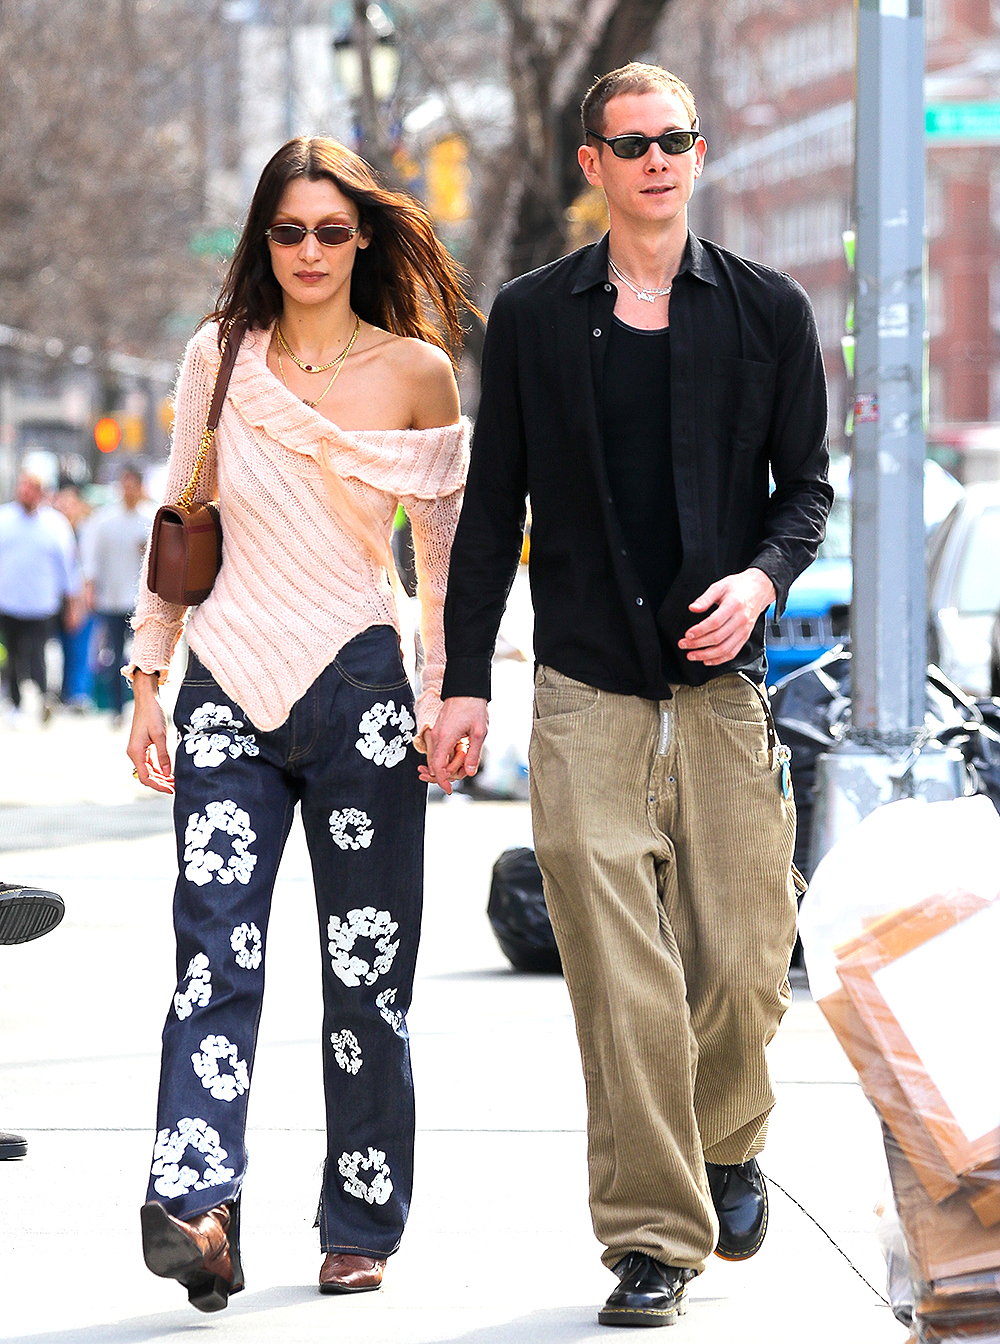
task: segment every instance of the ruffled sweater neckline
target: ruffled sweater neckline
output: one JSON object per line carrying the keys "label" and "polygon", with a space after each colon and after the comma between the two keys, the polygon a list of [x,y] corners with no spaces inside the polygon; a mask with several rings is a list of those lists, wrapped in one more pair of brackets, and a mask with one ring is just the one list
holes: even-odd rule
{"label": "ruffled sweater neckline", "polygon": [[[227,398],[250,428],[256,429],[288,449],[334,467],[340,476],[351,476],[385,488],[387,466],[421,463],[436,496],[460,488],[464,481],[467,446],[472,424],[464,415],[456,424],[428,429],[393,429],[345,430],[297,397],[277,378],[267,364],[266,357],[274,326],[246,332],[231,377]],[[199,333],[205,358],[216,369],[220,361],[216,324],[209,324]],[[405,481],[411,493],[424,494],[423,490],[412,490],[413,480]]]}

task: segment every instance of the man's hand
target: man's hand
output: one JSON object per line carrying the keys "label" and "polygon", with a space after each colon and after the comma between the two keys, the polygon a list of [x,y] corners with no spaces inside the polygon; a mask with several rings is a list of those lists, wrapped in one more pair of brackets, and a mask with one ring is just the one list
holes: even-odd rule
{"label": "man's hand", "polygon": [[469,697],[450,697],[444,701],[437,721],[432,729],[426,730],[424,736],[427,749],[427,765],[418,767],[420,778],[425,782],[436,782],[446,793],[451,794],[453,783],[457,778],[474,776],[479,768],[481,751],[488,729],[488,702],[484,699]]}
{"label": "man's hand", "polygon": [[758,617],[776,598],[774,586],[770,578],[760,569],[752,567],[740,573],[728,576],[712,584],[689,608],[692,612],[699,613],[715,607],[711,615],[688,629],[678,646],[692,660],[711,666],[723,664],[734,658],[746,642]]}

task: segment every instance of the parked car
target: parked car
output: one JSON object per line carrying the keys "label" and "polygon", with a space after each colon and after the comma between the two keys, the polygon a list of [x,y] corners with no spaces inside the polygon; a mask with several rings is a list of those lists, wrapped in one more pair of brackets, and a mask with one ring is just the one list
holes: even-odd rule
{"label": "parked car", "polygon": [[953,508],[932,541],[928,570],[928,658],[967,693],[978,697],[994,693],[991,687],[991,628],[1000,603],[1000,483],[971,485],[960,502]]}
{"label": "parked car", "polygon": [[[845,456],[831,462],[830,479],[836,494],[828,522],[826,537],[813,564],[791,585],[783,617],[775,621],[772,607],[768,614],[766,635],[769,685],[811,662],[848,638],[852,587],[850,460]],[[937,463],[927,459],[924,470],[924,523],[929,538],[964,496],[963,487]]]}

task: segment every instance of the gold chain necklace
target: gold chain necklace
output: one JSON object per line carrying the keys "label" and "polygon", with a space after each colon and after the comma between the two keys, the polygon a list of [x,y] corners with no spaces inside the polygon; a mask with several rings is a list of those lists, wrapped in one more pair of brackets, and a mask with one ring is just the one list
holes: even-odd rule
{"label": "gold chain necklace", "polygon": [[[330,380],[321,394],[314,400],[310,400],[304,397],[299,397],[303,404],[311,408],[316,408],[329,392],[354,344],[360,331],[360,317],[356,316],[354,331],[346,347],[333,363],[336,367]],[[281,348],[276,351],[279,374],[287,390],[288,386],[284,373],[281,355]],[[323,367],[323,371],[334,366],[329,364]],[[293,353],[288,349],[289,354]]]}
{"label": "gold chain necklace", "polygon": [[342,357],[343,352],[328,363],[320,365],[307,364],[300,359],[291,348],[283,334],[279,321],[276,325],[276,334],[280,345],[298,367],[303,371],[309,373],[321,373],[333,368]]}

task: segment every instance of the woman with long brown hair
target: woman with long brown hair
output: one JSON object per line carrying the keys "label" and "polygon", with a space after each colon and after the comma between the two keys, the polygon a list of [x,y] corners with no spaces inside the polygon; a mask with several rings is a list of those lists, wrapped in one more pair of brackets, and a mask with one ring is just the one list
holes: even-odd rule
{"label": "woman with long brown hair", "polygon": [[[167,498],[176,498],[192,472],[223,346],[245,324],[211,458],[200,478],[197,499],[219,498],[224,555],[215,586],[186,622],[190,659],[173,716],[181,734],[172,775],[158,693],[186,615],[141,586],[132,666],[135,706],[128,753],[143,784],[174,794],[179,871],[174,902],[178,981],[164,1029],[157,1132],[142,1225],[145,1260],[154,1274],[179,1280],[198,1309],[218,1310],[244,1285],[238,1244],[246,1108],[260,1010],[270,897],[296,802],[300,804],[312,862],[323,951],[323,1044],[328,1146],[320,1200],[321,1292],[375,1290],[404,1229],[412,1180],[413,1100],[406,1026],[421,912],[425,792],[416,761],[437,716],[444,658],[441,611],[469,452],[452,364],[460,346],[464,279],[414,200],[382,188],[361,158],[330,139],[295,139],[265,166],[216,309],[188,346],[179,381]],[[400,502],[411,520],[417,558],[424,664],[416,703],[403,668],[388,538]]]}

